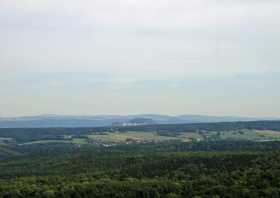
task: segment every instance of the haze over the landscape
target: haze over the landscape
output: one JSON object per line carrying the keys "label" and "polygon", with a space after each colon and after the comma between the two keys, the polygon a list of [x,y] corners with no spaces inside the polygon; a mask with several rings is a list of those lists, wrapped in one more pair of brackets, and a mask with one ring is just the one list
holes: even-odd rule
{"label": "haze over the landscape", "polygon": [[161,0],[155,1],[141,0],[83,0],[79,1],[69,0],[0,0],[0,117],[28,115],[51,114],[85,115],[106,114],[134,114],[151,113],[175,115],[190,114],[257,116],[279,116],[280,108],[279,102],[280,72],[279,61],[280,42],[279,35],[280,1],[274,0]]}

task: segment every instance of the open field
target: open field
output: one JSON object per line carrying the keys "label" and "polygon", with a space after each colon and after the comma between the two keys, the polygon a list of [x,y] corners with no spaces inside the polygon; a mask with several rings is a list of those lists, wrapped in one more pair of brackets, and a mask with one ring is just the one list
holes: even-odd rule
{"label": "open field", "polygon": [[70,141],[70,142],[74,144],[81,145],[88,144],[88,143],[87,139],[83,138],[75,138]]}
{"label": "open field", "polygon": [[81,145],[89,143],[87,141],[87,139],[83,138],[75,138],[71,139],[65,138],[67,139],[62,140],[64,139],[50,140],[45,140],[33,141],[22,144],[20,145],[24,145],[41,144],[51,144],[64,143]]}
{"label": "open field", "polygon": [[217,140],[236,140],[259,141],[263,140],[266,141],[276,141],[280,140],[280,132],[275,131],[263,130],[250,130],[244,129],[246,130],[237,130],[218,132],[184,132],[177,134],[173,135],[169,133],[168,136],[154,132],[132,132],[134,131],[126,132],[108,132],[100,134],[100,133],[88,135],[89,140],[94,140],[100,142],[122,143],[127,142],[133,140],[141,142],[149,142],[176,141],[189,142],[194,141]]}
{"label": "open field", "polygon": [[263,130],[255,130],[256,134],[260,135],[258,136],[264,137],[278,139],[280,140],[280,133],[279,131]]}
{"label": "open field", "polygon": [[133,126],[123,127],[79,128],[38,128],[30,129],[26,128],[20,129],[0,129],[0,146],[7,148],[8,147],[14,147],[24,145],[31,145],[64,144],[70,144],[67,146],[84,145],[111,146],[119,144],[139,144],[168,142],[172,141],[183,142],[223,141],[228,140],[239,141],[251,141],[255,142],[264,141],[280,141],[280,122],[263,122],[258,122],[223,123],[178,124],[174,125]]}
{"label": "open field", "polygon": [[219,135],[220,139],[223,140],[229,140],[227,139],[234,140],[248,140],[255,141],[268,140],[275,141],[280,140],[280,132],[276,131],[264,130],[249,130],[245,129],[243,130],[233,131],[229,131],[221,132]]}
{"label": "open field", "polygon": [[188,132],[184,133],[181,133],[178,137],[181,141],[186,142],[195,141],[199,141],[204,140],[204,137],[198,133],[192,132],[194,133]]}
{"label": "open field", "polygon": [[67,140],[40,140],[38,141],[33,141],[22,144],[20,145],[24,145],[39,144],[46,144],[61,143],[71,143],[71,141]]}
{"label": "open field", "polygon": [[177,137],[173,137],[161,136],[159,135],[155,132],[112,132],[108,133],[98,134],[94,134],[88,135],[88,139],[104,142],[123,143],[131,140],[131,141],[135,140],[136,141],[144,141],[142,142],[149,141],[157,142],[164,141],[177,140],[181,139]]}
{"label": "open field", "polygon": [[[213,140],[217,141],[232,140],[260,141],[280,141],[280,132],[276,131],[266,130],[251,130],[245,129],[243,130],[236,130],[216,132],[215,131],[209,132],[192,132],[170,133],[146,132],[133,131],[123,132],[113,132],[91,133],[87,135],[79,137],[74,137],[65,136],[61,139],[46,140],[42,140],[32,141],[21,144],[21,145],[42,144],[66,143],[70,144],[79,145],[84,145],[94,143],[105,143],[123,144],[127,143],[131,144],[135,143],[139,144],[144,143],[155,143],[169,141],[193,142],[202,141],[209,141]],[[3,146],[7,144],[2,143]]]}

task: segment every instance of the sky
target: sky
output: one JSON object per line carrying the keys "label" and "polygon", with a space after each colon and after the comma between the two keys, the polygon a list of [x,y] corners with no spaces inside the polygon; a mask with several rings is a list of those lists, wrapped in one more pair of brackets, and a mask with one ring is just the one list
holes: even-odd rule
{"label": "sky", "polygon": [[177,115],[182,114],[233,115],[254,116],[280,116],[280,61],[279,57],[280,45],[280,0],[274,0],[117,0],[0,0],[0,116],[15,116],[44,114],[83,115],[108,114],[134,114],[151,113]]}

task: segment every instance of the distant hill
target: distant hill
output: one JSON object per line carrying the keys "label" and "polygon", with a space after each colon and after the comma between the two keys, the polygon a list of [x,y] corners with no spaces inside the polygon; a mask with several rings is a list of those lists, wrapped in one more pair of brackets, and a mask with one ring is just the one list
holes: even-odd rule
{"label": "distant hill", "polygon": [[145,115],[128,115],[124,116],[120,115],[109,115],[87,116],[68,116],[52,115],[30,116],[23,117],[5,118],[0,118],[0,128],[37,128],[60,127],[95,127],[110,126],[114,125],[118,123],[122,125],[140,125],[163,124],[176,124],[199,123],[227,122],[246,121],[269,120],[276,120],[276,118],[239,117],[233,116],[215,116],[193,115],[167,116],[169,115],[143,114]]}
{"label": "distant hill", "polygon": [[115,122],[111,125],[114,126],[133,126],[146,125],[150,125],[157,124],[153,119],[149,118],[134,118],[128,121],[122,122]]}

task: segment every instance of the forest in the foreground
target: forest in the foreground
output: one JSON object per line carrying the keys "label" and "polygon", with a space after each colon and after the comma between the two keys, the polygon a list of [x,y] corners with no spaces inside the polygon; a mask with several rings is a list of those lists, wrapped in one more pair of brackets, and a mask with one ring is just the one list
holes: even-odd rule
{"label": "forest in the foreground", "polygon": [[37,148],[32,155],[0,161],[0,197],[67,197],[71,198],[88,197],[164,197],[168,198],[175,197],[280,197],[280,191],[280,146],[278,142],[253,143],[245,142],[208,142],[203,145],[199,143],[191,143],[194,145],[186,145],[186,143],[149,145],[139,145],[119,146],[107,149],[86,147],[81,149],[58,145],[51,145],[56,148]]}
{"label": "forest in the foreground", "polygon": [[[211,138],[200,141],[172,141],[148,142],[144,144],[133,144],[121,143],[108,147],[94,144],[71,144],[67,142],[52,141],[47,143],[22,144],[21,141],[30,141],[24,132],[25,130],[17,129],[10,133],[14,139],[8,139],[7,132],[2,134],[3,142],[0,146],[0,153],[7,153],[0,159],[0,197],[57,197],[78,198],[95,197],[99,198],[130,197],[148,197],[152,198],[161,197],[165,198],[186,197],[237,197],[280,197],[280,142],[276,140],[272,141],[256,141],[240,139],[231,139]],[[257,129],[268,130],[266,127]],[[214,131],[219,131],[217,127]],[[168,133],[164,135],[172,135]]]}

